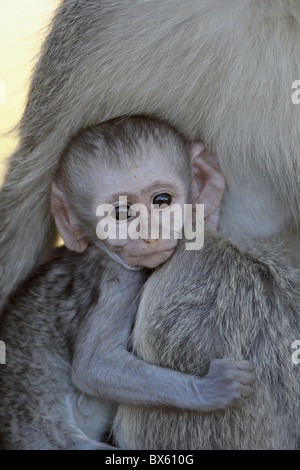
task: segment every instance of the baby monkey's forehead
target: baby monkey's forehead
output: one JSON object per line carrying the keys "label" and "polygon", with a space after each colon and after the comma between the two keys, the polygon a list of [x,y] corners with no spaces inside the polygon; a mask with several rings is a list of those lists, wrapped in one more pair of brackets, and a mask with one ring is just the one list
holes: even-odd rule
{"label": "baby monkey's forehead", "polygon": [[150,147],[148,142],[144,148],[135,149],[135,152],[128,152],[123,149],[122,153],[117,160],[105,161],[101,162],[101,155],[99,155],[99,162],[101,166],[101,174],[104,169],[106,174],[119,175],[120,178],[132,175],[134,178],[141,177],[145,178],[145,181],[150,180],[159,179],[160,175],[164,180],[166,176],[170,178],[176,177],[182,179],[183,175],[182,172],[190,174],[191,170],[189,155],[172,146],[163,148],[154,144]]}
{"label": "baby monkey's forehead", "polygon": [[95,186],[95,194],[100,198],[111,199],[115,199],[121,196],[135,196],[135,198],[141,198],[155,194],[159,192],[169,192],[176,196],[184,193],[186,186],[179,174],[174,174],[171,170],[163,171],[163,165],[158,166],[146,165],[145,167],[136,165],[124,169],[118,168],[112,169],[108,168],[104,168],[98,176],[94,175]]}

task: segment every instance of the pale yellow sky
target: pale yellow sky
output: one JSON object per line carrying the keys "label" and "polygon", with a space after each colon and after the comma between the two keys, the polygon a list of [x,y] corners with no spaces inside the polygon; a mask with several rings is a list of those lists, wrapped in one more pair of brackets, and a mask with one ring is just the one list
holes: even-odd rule
{"label": "pale yellow sky", "polygon": [[47,27],[59,0],[0,0],[0,185],[2,181],[5,165],[5,161],[15,147],[17,142],[15,136],[5,136],[18,122],[21,117],[25,102],[31,72],[44,37],[47,31]]}

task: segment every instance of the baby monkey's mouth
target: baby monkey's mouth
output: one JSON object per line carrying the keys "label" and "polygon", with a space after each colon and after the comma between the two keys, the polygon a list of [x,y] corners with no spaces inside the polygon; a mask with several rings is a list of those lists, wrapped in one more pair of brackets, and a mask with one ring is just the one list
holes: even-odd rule
{"label": "baby monkey's mouth", "polygon": [[143,254],[136,255],[132,254],[133,255],[128,255],[126,260],[130,265],[137,266],[142,266],[150,268],[155,268],[166,262],[172,255],[174,253],[176,246],[158,251],[154,251]]}
{"label": "baby monkey's mouth", "polygon": [[175,250],[176,246],[166,249],[163,249],[159,251],[156,251],[143,255],[143,257],[146,256],[154,256],[158,254],[168,253],[169,252],[173,252]]}

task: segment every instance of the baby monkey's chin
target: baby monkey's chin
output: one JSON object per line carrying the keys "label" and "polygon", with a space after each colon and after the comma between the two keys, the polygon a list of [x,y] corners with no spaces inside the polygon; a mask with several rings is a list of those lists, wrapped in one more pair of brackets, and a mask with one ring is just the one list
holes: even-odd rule
{"label": "baby monkey's chin", "polygon": [[172,247],[163,251],[155,253],[156,252],[146,255],[134,256],[130,256],[126,257],[126,261],[129,265],[136,266],[140,266],[148,268],[155,268],[166,262],[172,255],[174,252],[176,247]]}

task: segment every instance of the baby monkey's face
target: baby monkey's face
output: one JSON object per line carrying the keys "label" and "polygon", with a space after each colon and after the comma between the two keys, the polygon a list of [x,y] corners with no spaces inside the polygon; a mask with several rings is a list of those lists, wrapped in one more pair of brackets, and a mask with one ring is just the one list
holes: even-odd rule
{"label": "baby monkey's face", "polygon": [[[96,193],[98,205],[97,214],[101,216],[97,228],[97,236],[106,240],[112,250],[121,256],[128,265],[154,268],[165,262],[173,253],[181,236],[183,221],[183,208],[187,200],[188,188],[164,158],[150,158],[139,164],[128,165],[127,169],[103,169]],[[110,189],[117,188],[116,192]]]}
{"label": "baby monkey's face", "polygon": [[96,166],[88,177],[81,177],[75,186],[72,205],[65,186],[61,181],[53,182],[51,194],[51,211],[55,219],[57,227],[67,247],[71,250],[79,252],[85,251],[90,243],[98,245],[98,239],[102,240],[101,245],[112,252],[114,259],[116,254],[129,265],[154,268],[165,262],[173,253],[183,233],[183,224],[187,221],[185,204],[204,204],[204,220],[215,229],[217,227],[219,208],[225,185],[224,178],[213,156],[208,153],[202,143],[195,142],[190,145],[189,155],[179,155],[176,146],[170,148],[166,155],[161,148],[151,151],[133,161],[124,156],[125,164],[121,166],[117,165],[102,164],[99,170]]}

